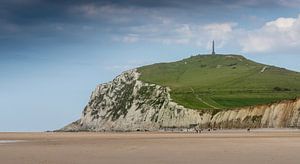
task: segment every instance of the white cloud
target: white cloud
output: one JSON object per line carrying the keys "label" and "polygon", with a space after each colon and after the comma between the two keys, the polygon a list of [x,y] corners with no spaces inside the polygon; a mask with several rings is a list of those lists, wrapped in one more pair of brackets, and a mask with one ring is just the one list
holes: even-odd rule
{"label": "white cloud", "polygon": [[250,31],[248,31],[246,36],[245,36],[241,39],[240,43],[244,52],[267,52],[286,51],[300,47],[300,16],[296,17],[298,18],[279,18],[273,21],[267,22],[264,25],[264,26],[258,29]]}
{"label": "white cloud", "polygon": [[125,31],[129,32],[117,37],[116,41],[120,41],[128,43],[133,43],[139,41],[143,41],[158,42],[164,44],[187,45],[194,45],[207,50],[211,48],[211,41],[216,40],[216,47],[219,48],[230,46],[238,51],[249,53],[260,53],[283,52],[294,51],[298,49],[300,50],[300,15],[295,18],[285,18],[281,17],[265,23],[262,27],[255,29],[248,30],[238,27],[238,24],[230,22],[206,24],[185,24],[179,23],[170,19],[156,19],[156,21],[161,20],[155,23],[131,27],[125,30]]}
{"label": "white cloud", "polygon": [[204,49],[210,49],[211,47],[210,45],[212,40],[216,40],[217,44],[217,47],[221,47],[225,45],[227,40],[230,40],[232,33],[237,25],[236,23],[227,22],[223,23],[201,24],[189,24],[179,23],[171,19],[159,17],[154,17],[156,23],[152,23],[144,25],[130,27],[126,29],[127,33],[123,34],[123,36],[114,36],[114,40],[124,42],[131,43],[139,41],[143,41],[158,42],[163,44],[192,45],[200,47]]}
{"label": "white cloud", "polygon": [[275,28],[275,30],[285,30],[283,31],[289,30],[289,28],[293,27],[293,26],[297,20],[298,19],[292,18],[279,18],[274,21],[267,22],[264,27],[265,28],[269,30],[271,30]]}
{"label": "white cloud", "polygon": [[212,40],[216,40],[217,42],[217,47],[221,48],[222,47],[226,44],[227,41],[232,39],[233,32],[234,27],[238,26],[237,25],[237,23],[213,23],[215,24],[210,24],[206,25],[203,27],[203,31],[205,31],[205,33],[208,33],[207,39],[209,40],[209,44],[206,45],[208,49],[209,48],[211,47],[210,41]]}
{"label": "white cloud", "polygon": [[[168,18],[167,24],[164,18],[160,23],[130,27],[128,30],[129,34],[124,35],[123,39],[117,40],[129,43],[140,41],[148,41],[159,42],[165,44],[186,44],[197,46],[204,49],[211,49],[211,40],[216,40],[216,47],[219,48],[230,46],[247,53],[258,53],[283,52],[287,52],[290,50],[300,49],[300,15],[295,18],[285,18],[281,17],[265,23],[262,27],[255,29],[248,30],[241,28],[239,28],[237,23],[228,22],[222,23],[202,24],[181,24],[174,21],[170,21]],[[133,32],[136,35],[132,35]]]}
{"label": "white cloud", "polygon": [[[236,26],[236,23],[214,23],[212,24],[201,25],[195,24],[176,24],[173,30],[171,30],[171,36],[167,39],[169,44],[171,43],[180,44],[189,44],[198,46],[203,48],[210,49],[210,45],[212,40],[216,40],[218,45],[216,46],[221,47],[225,45],[226,41],[230,39],[234,26]],[[166,40],[166,38],[161,40]]]}
{"label": "white cloud", "polygon": [[241,41],[242,50],[245,52],[262,52],[269,51],[271,48],[273,44],[273,39],[270,39],[270,38],[258,35],[254,35],[256,36],[249,35],[248,37],[247,35],[247,39]]}

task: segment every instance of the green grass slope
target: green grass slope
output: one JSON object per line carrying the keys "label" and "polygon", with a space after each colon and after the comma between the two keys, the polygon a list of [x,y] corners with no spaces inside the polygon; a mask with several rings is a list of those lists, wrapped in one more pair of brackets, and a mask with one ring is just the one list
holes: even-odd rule
{"label": "green grass slope", "polygon": [[180,61],[168,63],[162,63],[145,66],[138,68],[138,70],[141,74],[140,80],[151,83],[167,86],[171,88],[171,98],[176,102],[186,107],[194,109],[214,109],[214,111],[221,109],[227,109],[239,107],[270,103],[285,99],[292,99],[300,96],[300,73],[272,66],[261,64],[247,59],[239,55],[197,55]]}

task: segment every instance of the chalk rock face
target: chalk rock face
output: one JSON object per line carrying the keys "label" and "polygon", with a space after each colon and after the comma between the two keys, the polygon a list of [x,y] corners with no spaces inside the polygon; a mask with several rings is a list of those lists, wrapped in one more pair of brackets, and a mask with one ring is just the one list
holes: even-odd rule
{"label": "chalk rock face", "polygon": [[59,130],[64,131],[128,131],[145,130],[154,131],[169,128],[188,128],[195,125],[201,128],[242,128],[249,127],[258,128],[267,127],[271,128],[292,127],[300,127],[300,99],[292,101],[285,101],[275,104],[244,108],[232,110],[225,110],[215,114],[198,110],[194,110],[186,108],[172,101],[169,94],[170,88],[152,84],[146,83],[139,80],[140,73],[134,69],[122,73],[111,82],[98,85],[92,94],[89,101],[84,110],[80,119]]}
{"label": "chalk rock face", "polygon": [[262,105],[251,107],[244,108],[233,110],[223,111],[216,114],[211,120],[212,126],[222,128],[244,128],[248,127],[259,128],[277,128],[296,127],[300,128],[300,99],[294,101],[288,100],[277,103],[266,105]]}

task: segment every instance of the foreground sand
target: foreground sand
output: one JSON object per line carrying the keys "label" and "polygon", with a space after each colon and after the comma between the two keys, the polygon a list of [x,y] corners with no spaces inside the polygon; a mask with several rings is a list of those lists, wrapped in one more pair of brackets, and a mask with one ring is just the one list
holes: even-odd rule
{"label": "foreground sand", "polygon": [[300,158],[300,131],[253,131],[249,133],[242,131],[226,131],[224,132],[205,132],[200,134],[186,133],[0,133],[0,140],[23,140],[15,143],[0,143],[0,163],[6,164],[13,163],[65,163],[99,163],[103,164],[116,163],[126,164],[141,163],[154,163],[158,164],[175,163],[200,163],[207,164],[211,163],[220,164],[234,163],[247,164],[299,164]]}

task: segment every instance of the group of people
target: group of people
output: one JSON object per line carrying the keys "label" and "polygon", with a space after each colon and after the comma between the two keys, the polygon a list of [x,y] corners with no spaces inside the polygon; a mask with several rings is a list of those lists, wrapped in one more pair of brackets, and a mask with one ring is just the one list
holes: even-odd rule
{"label": "group of people", "polygon": [[[203,129],[195,127],[194,129],[196,133],[202,133]],[[247,132],[250,132],[251,129],[249,128],[247,128]],[[212,130],[214,131],[218,129],[214,128]],[[206,130],[211,131],[211,129],[209,128]]]}

